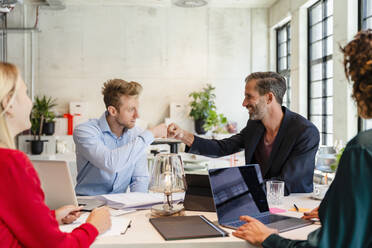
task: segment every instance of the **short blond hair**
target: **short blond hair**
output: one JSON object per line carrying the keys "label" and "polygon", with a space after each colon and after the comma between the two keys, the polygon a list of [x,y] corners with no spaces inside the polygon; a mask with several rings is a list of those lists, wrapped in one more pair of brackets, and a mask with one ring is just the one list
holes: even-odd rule
{"label": "short blond hair", "polygon": [[10,132],[6,120],[6,115],[5,111],[7,110],[1,105],[2,101],[6,98],[12,98],[16,92],[17,81],[19,76],[19,72],[16,66],[8,63],[0,62],[0,142],[4,145],[9,148],[15,148],[14,138]]}
{"label": "short blond hair", "polygon": [[124,80],[120,79],[112,79],[105,82],[102,88],[102,93],[104,97],[104,102],[107,110],[108,106],[112,106],[119,110],[121,102],[120,101],[120,97],[124,95],[129,96],[135,96],[139,95],[142,91],[142,87],[139,83],[131,81],[132,82],[128,82]]}

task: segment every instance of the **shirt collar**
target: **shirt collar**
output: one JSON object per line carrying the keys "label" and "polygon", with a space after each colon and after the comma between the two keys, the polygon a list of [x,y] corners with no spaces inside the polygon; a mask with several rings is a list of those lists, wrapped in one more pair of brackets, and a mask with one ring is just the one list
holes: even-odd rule
{"label": "shirt collar", "polygon": [[107,132],[112,133],[107,121],[106,117],[108,113],[107,112],[106,110],[101,116],[99,119],[99,125],[101,129],[103,132]]}
{"label": "shirt collar", "polygon": [[[102,131],[103,132],[107,132],[111,134],[115,137],[117,136],[113,133],[112,132],[108,124],[106,117],[108,114],[108,112],[106,111],[100,116],[102,117],[100,117],[98,122],[100,127]],[[129,134],[131,131],[131,129],[125,129],[122,135],[120,136],[123,136],[125,134]]]}

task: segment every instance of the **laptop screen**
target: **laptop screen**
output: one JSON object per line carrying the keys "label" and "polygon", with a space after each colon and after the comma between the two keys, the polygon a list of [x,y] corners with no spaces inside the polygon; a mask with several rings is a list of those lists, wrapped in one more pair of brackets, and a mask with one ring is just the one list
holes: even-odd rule
{"label": "laptop screen", "polygon": [[209,177],[219,223],[227,223],[236,220],[243,215],[248,215],[256,218],[262,216],[269,214],[269,209],[264,188],[264,184],[259,165],[251,165],[214,169],[209,169]]}

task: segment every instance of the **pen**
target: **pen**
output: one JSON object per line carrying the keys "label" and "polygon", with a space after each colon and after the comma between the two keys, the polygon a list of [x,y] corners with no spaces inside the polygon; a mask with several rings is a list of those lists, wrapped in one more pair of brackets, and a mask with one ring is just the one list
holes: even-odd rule
{"label": "pen", "polygon": [[293,205],[297,212],[299,211],[299,208],[295,205],[297,204],[293,204]]}
{"label": "pen", "polygon": [[119,234],[124,235],[131,226],[132,220],[130,220],[124,231],[123,231]]}

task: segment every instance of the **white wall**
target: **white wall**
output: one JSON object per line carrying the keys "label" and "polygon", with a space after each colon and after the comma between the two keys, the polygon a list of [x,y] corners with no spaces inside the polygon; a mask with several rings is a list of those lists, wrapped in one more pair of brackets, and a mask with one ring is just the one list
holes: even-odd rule
{"label": "white wall", "polygon": [[[353,137],[357,132],[357,115],[355,105],[350,96],[351,94],[350,86],[345,77],[342,63],[343,59],[342,55],[339,50],[340,45],[345,45],[353,36],[357,31],[357,0],[334,0],[334,22],[333,26],[334,32],[333,54],[334,90],[334,118],[333,122],[334,136],[334,140],[340,140],[347,141]],[[292,97],[291,102],[293,110],[307,117],[307,41],[307,8],[317,1],[315,0],[278,0],[269,10],[270,44],[270,61],[272,62],[276,60],[275,47],[275,43],[274,28],[285,19],[291,19],[291,34],[292,38],[291,43],[291,66]],[[275,69],[274,64],[271,64],[271,68]]]}
{"label": "white wall", "polygon": [[[184,103],[189,101],[188,94],[192,91],[201,89],[207,82],[216,86],[218,112],[224,113],[230,120],[238,122],[239,129],[243,128],[248,118],[247,111],[241,106],[244,92],[244,78],[254,70],[268,70],[268,9],[230,8],[200,8],[190,9],[174,7],[119,6],[102,5],[68,5],[64,11],[40,10],[39,27],[41,32],[37,34],[37,50],[35,93],[40,95],[44,94],[58,98],[60,113],[67,112],[68,101],[89,101],[89,117],[97,117],[105,110],[100,91],[104,81],[111,78],[121,78],[140,82],[144,87],[141,102],[141,118],[152,124],[161,123],[169,114],[169,103],[174,101]],[[18,37],[10,41],[12,50],[25,49]],[[22,11],[13,14],[12,25],[22,25]],[[9,58],[24,68],[20,59],[14,56]],[[31,21],[33,16],[28,17]]]}

